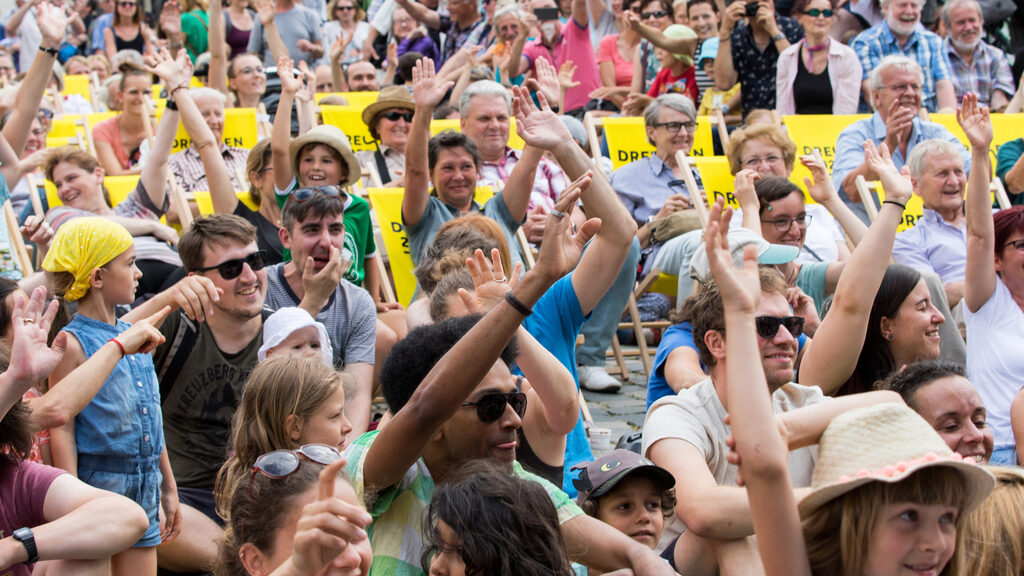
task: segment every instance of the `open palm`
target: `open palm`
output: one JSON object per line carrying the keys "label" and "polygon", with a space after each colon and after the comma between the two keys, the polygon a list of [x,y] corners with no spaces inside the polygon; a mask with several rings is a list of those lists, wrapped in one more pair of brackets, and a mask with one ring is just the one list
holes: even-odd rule
{"label": "open palm", "polygon": [[529,145],[546,150],[551,150],[560,143],[571,142],[572,138],[571,134],[555,113],[551,110],[542,94],[539,97],[543,108],[536,107],[529,95],[529,91],[521,87],[513,87],[513,111],[516,117],[518,134]]}
{"label": "open palm", "polygon": [[450,81],[444,83],[436,76],[434,62],[429,58],[423,58],[417,61],[412,73],[413,85],[413,96],[418,106],[436,107],[443,99],[445,95],[454,83]]}
{"label": "open palm", "polygon": [[970,93],[964,96],[961,107],[957,112],[957,119],[965,134],[973,147],[987,150],[994,138],[993,129],[988,108],[978,106],[977,95]]}

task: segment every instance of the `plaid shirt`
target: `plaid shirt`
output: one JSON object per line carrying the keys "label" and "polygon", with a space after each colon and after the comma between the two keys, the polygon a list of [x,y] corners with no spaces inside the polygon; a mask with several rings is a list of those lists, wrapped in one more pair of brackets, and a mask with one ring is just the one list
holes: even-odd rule
{"label": "plaid shirt", "polygon": [[948,38],[943,41],[943,49],[950,65],[951,79],[955,89],[957,101],[961,101],[965,93],[976,93],[979,105],[990,106],[993,94],[997,90],[1003,91],[1009,99],[1014,92],[1013,77],[1005,54],[1000,50],[980,40],[976,46],[971,63],[967,64],[957,52]]}
{"label": "plaid shirt", "polygon": [[[206,170],[202,163],[199,154],[194,147],[190,146],[186,149],[171,155],[168,160],[168,171],[173,174],[178,183],[186,193],[210,190],[206,175]],[[246,166],[249,149],[223,146],[221,152],[229,173],[234,190],[244,190],[248,188],[237,180],[237,173],[246,173]]]}
{"label": "plaid shirt", "polygon": [[[541,206],[548,211],[552,210],[558,198],[570,182],[560,166],[547,158],[542,157],[538,165],[528,207],[531,210],[537,206]],[[478,186],[492,186],[495,192],[502,190],[508,180],[515,165],[522,155],[522,151],[506,147],[505,154],[499,162],[490,162],[484,161],[478,172]]]}
{"label": "plaid shirt", "polygon": [[[919,23],[905,45],[901,46],[891,30],[887,22],[883,21],[880,25],[865,30],[853,39],[851,45],[861,62],[863,71],[863,80],[867,80],[870,73],[886,55],[902,55],[914,60],[922,67],[924,79],[922,104],[931,112],[938,112],[937,102],[936,83],[940,80],[949,79],[951,75],[949,63],[944,53],[941,36],[926,30]],[[862,100],[861,111],[868,112],[867,103]]]}
{"label": "plaid shirt", "polygon": [[441,61],[439,65],[451,58],[464,44],[481,45],[489,34],[491,26],[486,19],[482,18],[465,28],[459,28],[458,24],[446,14],[441,14],[440,19],[440,30],[446,34],[441,54]]}

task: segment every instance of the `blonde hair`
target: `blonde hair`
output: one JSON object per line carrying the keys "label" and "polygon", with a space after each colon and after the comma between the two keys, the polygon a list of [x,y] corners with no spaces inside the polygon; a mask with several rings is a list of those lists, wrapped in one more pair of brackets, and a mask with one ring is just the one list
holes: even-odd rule
{"label": "blonde hair", "polygon": [[223,519],[229,520],[231,498],[240,483],[244,482],[256,460],[262,454],[276,450],[294,448],[288,429],[288,418],[293,415],[304,422],[343,385],[347,376],[324,365],[322,360],[287,356],[269,358],[254,369],[244,387],[240,404],[234,415],[232,425],[232,443],[233,453],[218,473],[215,488],[217,510]]}
{"label": "blonde hair", "polygon": [[[866,563],[872,552],[869,548],[886,505],[899,502],[952,505],[961,508],[966,494],[966,479],[952,467],[934,466],[917,471],[898,483],[870,482],[839,497],[820,507],[803,519],[803,532],[813,575],[863,574]],[[964,520],[959,514],[955,523],[957,530],[956,551],[939,576],[960,576],[964,573],[962,548],[963,531],[959,529]]]}
{"label": "blonde hair", "polygon": [[270,138],[265,138],[254,145],[247,156],[246,173],[250,181],[249,195],[251,200],[259,207],[262,201],[262,195],[260,190],[254,183],[251,175],[253,172],[262,173],[266,171],[271,164],[270,143]]}
{"label": "blonde hair", "polygon": [[996,488],[985,501],[963,521],[963,563],[976,573],[988,576],[1018,576],[1024,573],[1024,470],[1018,467],[988,467],[996,478]]}
{"label": "blonde hair", "polygon": [[785,164],[788,170],[792,170],[796,157],[796,145],[781,127],[774,124],[752,124],[736,130],[731,134],[728,149],[726,153],[729,160],[730,170],[733,176],[743,169],[741,158],[742,149],[750,140],[762,140],[780,149]]}

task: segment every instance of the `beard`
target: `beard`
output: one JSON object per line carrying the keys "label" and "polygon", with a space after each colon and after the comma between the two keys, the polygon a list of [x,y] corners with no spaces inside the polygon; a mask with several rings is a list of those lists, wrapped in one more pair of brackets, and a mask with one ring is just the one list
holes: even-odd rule
{"label": "beard", "polygon": [[901,36],[908,36],[912,34],[918,22],[904,22],[896,18],[890,17],[886,17],[886,21],[892,31]]}
{"label": "beard", "polygon": [[950,37],[950,41],[957,51],[962,52],[973,52],[979,44],[980,40],[980,35],[975,37],[973,42],[964,43]]}

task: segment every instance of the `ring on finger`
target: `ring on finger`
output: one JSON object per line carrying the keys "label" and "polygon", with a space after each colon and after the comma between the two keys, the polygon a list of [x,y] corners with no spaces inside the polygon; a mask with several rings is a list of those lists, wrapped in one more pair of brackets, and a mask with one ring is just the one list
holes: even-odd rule
{"label": "ring on finger", "polygon": [[35,319],[33,318],[27,317],[23,317],[22,320],[24,324],[28,324],[35,323]]}
{"label": "ring on finger", "polygon": [[500,278],[502,279],[495,279],[495,282],[500,283],[506,283],[508,279],[507,276],[505,277]]}
{"label": "ring on finger", "polygon": [[556,209],[552,209],[551,211],[551,215],[555,216],[555,217],[560,219],[564,218],[567,214],[567,213]]}

